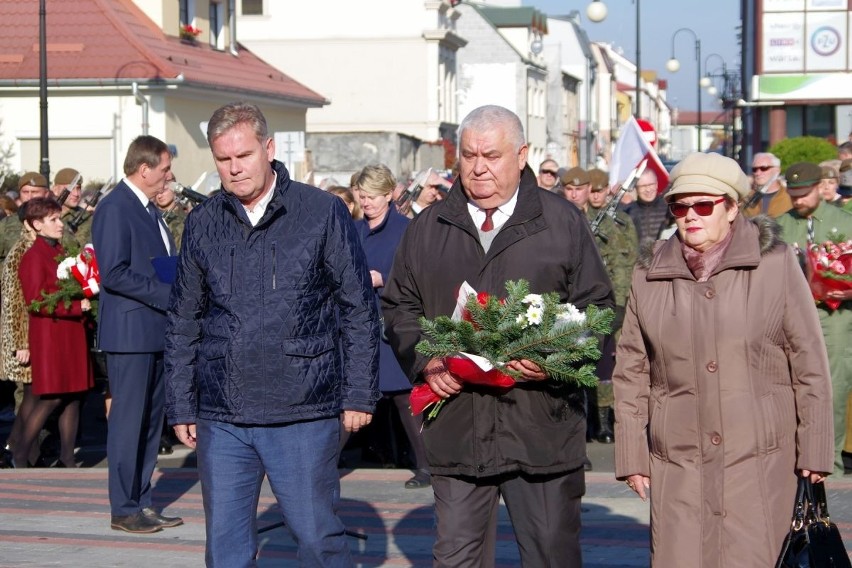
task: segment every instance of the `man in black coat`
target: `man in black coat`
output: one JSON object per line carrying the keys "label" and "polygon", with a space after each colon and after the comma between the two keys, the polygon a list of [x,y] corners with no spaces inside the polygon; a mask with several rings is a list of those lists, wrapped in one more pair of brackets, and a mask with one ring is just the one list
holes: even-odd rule
{"label": "man in black coat", "polygon": [[397,252],[383,298],[386,333],[402,366],[412,381],[426,381],[434,392],[447,400],[438,417],[423,428],[436,502],[437,534],[433,552],[436,566],[493,566],[498,503],[501,495],[510,513],[524,566],[580,567],[580,499],[584,492],[585,420],[580,389],[557,385],[528,360],[514,361],[508,364],[526,378],[504,394],[468,389],[446,372],[441,359],[429,359],[415,352],[415,346],[423,336],[417,318],[452,314],[459,286],[465,281],[478,291],[504,297],[506,280],[527,279],[533,293],[557,292],[562,300],[583,309],[590,305],[613,307],[612,288],[583,213],[560,196],[538,188],[534,173],[526,164],[528,150],[520,120],[514,113],[496,105],[475,109],[459,126],[460,175],[445,200],[427,209],[411,223]]}

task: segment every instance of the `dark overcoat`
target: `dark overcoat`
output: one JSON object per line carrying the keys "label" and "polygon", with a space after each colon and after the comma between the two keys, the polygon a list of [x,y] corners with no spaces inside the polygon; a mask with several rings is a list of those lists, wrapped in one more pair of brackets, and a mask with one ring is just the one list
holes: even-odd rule
{"label": "dark overcoat", "polygon": [[[418,318],[452,314],[459,288],[465,281],[478,291],[505,297],[505,281],[527,279],[533,293],[557,292],[562,302],[569,302],[582,309],[591,304],[612,308],[614,295],[584,214],[562,197],[538,188],[534,173],[527,166],[522,173],[515,209],[485,253],[470,215],[464,189],[457,179],[446,200],[427,208],[409,226],[397,253],[383,297],[383,310],[388,338],[410,380],[416,380],[429,359],[415,352],[415,345],[423,338]],[[519,471],[535,474],[562,473],[583,466],[586,423],[580,391],[548,381],[520,383],[504,394],[467,387],[448,401],[436,419],[425,426],[423,434],[432,473],[481,477]]]}

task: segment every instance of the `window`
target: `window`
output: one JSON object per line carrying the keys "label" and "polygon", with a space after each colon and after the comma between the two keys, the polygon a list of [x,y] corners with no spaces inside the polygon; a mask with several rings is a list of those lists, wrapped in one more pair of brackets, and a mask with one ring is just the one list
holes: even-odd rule
{"label": "window", "polygon": [[242,15],[263,15],[263,0],[242,0],[241,5],[242,11]]}
{"label": "window", "polygon": [[193,24],[195,16],[195,0],[179,0],[179,17],[181,25],[188,25]]}
{"label": "window", "polygon": [[210,41],[210,46],[215,49],[224,49],[224,32],[223,28],[224,20],[224,5],[220,2],[210,2],[209,7]]}

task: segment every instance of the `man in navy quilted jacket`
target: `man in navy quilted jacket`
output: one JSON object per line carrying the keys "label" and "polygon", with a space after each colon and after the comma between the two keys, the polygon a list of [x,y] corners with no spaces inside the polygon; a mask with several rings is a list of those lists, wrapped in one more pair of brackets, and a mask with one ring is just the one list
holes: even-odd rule
{"label": "man in navy quilted jacket", "polygon": [[186,220],[176,281],[170,299],[166,345],[166,403],[168,419],[182,443],[197,450],[207,529],[206,561],[208,566],[237,567],[254,566],[258,549],[255,517],[262,480],[265,473],[297,545],[300,566],[333,567],[352,565],[342,522],[335,512],[341,489],[336,468],[340,419],[347,431],[356,431],[369,424],[379,393],[377,389],[379,322],[366,261],[356,231],[342,199],[292,180],[283,164],[274,160],[274,140],[269,136],[265,117],[254,104],[232,103],[217,110],[208,123],[207,137],[224,190],[193,209]]}

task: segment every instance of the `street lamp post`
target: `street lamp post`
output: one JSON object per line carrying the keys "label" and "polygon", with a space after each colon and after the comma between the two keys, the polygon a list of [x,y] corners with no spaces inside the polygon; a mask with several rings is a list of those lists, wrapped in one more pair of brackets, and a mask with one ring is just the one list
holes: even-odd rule
{"label": "street lamp post", "polygon": [[[641,93],[641,52],[640,48],[641,44],[640,39],[640,0],[634,0],[636,7],[636,24],[635,28],[636,34],[636,63],[635,86],[635,101],[634,116],[640,119],[641,107],[640,101]],[[593,0],[587,7],[586,11],[588,19],[595,23],[599,23],[606,18],[608,11],[606,6],[602,0]]]}
{"label": "street lamp post", "polygon": [[45,178],[49,180],[50,166],[49,167],[48,111],[47,88],[47,66],[46,43],[46,0],[40,0],[39,7],[39,78],[40,134],[40,172]]}
{"label": "street lamp post", "polygon": [[702,116],[701,103],[702,87],[701,83],[702,79],[701,68],[701,45],[700,40],[695,32],[687,27],[676,30],[672,36],[672,54],[670,59],[666,64],[667,70],[673,73],[677,72],[680,67],[680,63],[675,56],[675,40],[677,35],[681,32],[687,32],[691,33],[695,40],[695,47],[697,71],[697,124],[698,137],[697,144],[697,151],[702,152]]}

